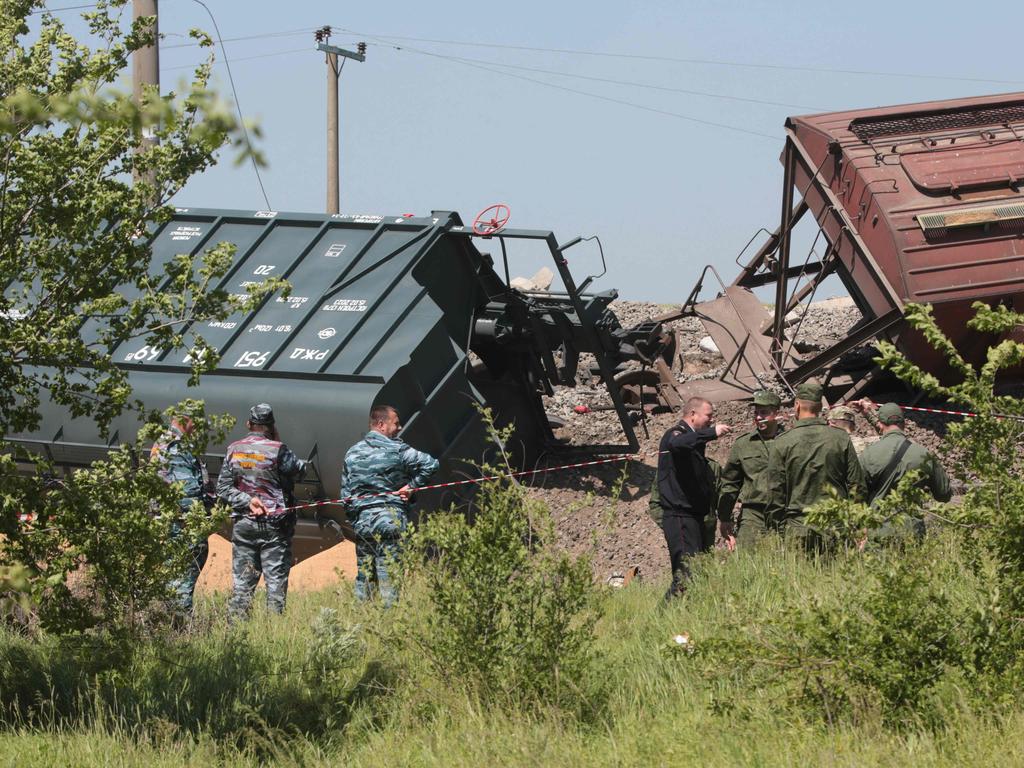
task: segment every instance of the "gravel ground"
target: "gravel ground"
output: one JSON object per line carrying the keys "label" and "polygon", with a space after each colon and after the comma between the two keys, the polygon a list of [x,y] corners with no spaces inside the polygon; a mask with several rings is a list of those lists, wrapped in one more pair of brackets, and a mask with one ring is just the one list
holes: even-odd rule
{"label": "gravel ground", "polygon": [[[645,425],[636,426],[641,456],[593,467],[539,474],[532,484],[534,495],[546,502],[553,512],[560,544],[573,553],[593,552],[595,576],[603,580],[615,572],[638,566],[642,577],[659,578],[668,574],[668,557],[661,529],[647,515],[648,500],[660,437],[679,417],[668,412],[649,416]],[[544,402],[549,413],[566,421],[558,436],[573,444],[625,444],[615,411],[594,409],[607,408],[611,402],[603,385],[563,388]],[[823,348],[844,337],[861,316],[848,298],[837,298],[811,304],[803,318],[791,318],[790,330],[797,330],[796,343],[804,352]],[[698,320],[689,318],[671,324],[679,333],[682,365],[676,376],[680,382],[718,376],[724,363],[721,356],[698,350],[698,344],[706,333]],[[708,445],[708,455],[724,463],[735,437],[752,429],[750,405],[744,401],[718,404],[716,420],[733,425],[735,432]],[[948,418],[933,415],[908,413],[907,435],[933,451],[940,445]],[[672,306],[619,301],[610,305],[626,327],[672,310]],[[906,402],[906,392],[873,393],[875,401]],[[871,438],[874,432],[862,419],[858,419],[858,434]],[[593,410],[582,415],[573,410],[580,404]],[[552,455],[546,462],[553,465],[566,460]]]}

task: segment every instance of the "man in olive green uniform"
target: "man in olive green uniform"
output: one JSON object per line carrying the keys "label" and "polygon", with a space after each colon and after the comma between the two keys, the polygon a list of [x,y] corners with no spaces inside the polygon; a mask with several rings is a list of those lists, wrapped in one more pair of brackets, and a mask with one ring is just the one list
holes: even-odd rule
{"label": "man in olive green uniform", "polygon": [[[827,419],[829,425],[839,428],[846,432],[850,437],[858,457],[864,449],[878,439],[877,435],[869,437],[860,436],[856,433],[855,418],[855,408],[848,405],[834,406],[828,410]],[[874,426],[869,417],[868,422]]]}
{"label": "man in olive green uniform", "polygon": [[772,442],[767,470],[768,482],[768,497],[767,514],[771,524],[777,525],[786,536],[800,541],[807,548],[821,547],[820,538],[804,524],[804,509],[827,496],[827,488],[833,488],[842,497],[860,498],[864,485],[862,470],[849,436],[842,430],[829,426],[821,416],[823,391],[820,385],[806,381],[796,389],[795,420],[789,428]]}
{"label": "man in olive green uniform", "polygon": [[760,390],[753,395],[755,429],[739,437],[733,445],[723,470],[718,505],[718,518],[722,521],[723,537],[730,539],[732,514],[737,498],[742,504],[737,534],[740,547],[751,546],[770,529],[765,513],[768,496],[768,479],[766,473],[768,464],[770,443],[781,433],[781,425],[777,418],[782,401],[777,394],[768,390]]}
{"label": "man in olive green uniform", "polygon": [[[942,502],[948,501],[952,496],[948,476],[938,459],[926,449],[908,439],[903,432],[904,416],[901,408],[896,403],[886,403],[877,410],[877,417],[882,433],[881,439],[865,449],[860,458],[866,481],[866,499],[873,506],[892,491],[903,477],[913,470],[920,473],[919,486],[927,489],[936,500]],[[887,523],[869,534],[871,540],[884,540],[893,536],[897,531]],[[919,536],[924,532],[923,521],[915,521],[910,527],[913,533]]]}

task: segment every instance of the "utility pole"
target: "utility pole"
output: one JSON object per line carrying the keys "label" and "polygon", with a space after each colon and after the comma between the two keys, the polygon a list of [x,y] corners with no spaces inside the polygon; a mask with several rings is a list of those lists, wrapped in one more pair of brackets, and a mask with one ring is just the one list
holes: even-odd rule
{"label": "utility pole", "polygon": [[[332,31],[328,25],[314,32],[318,50],[325,52],[328,72],[327,77],[327,199],[326,212],[330,214],[340,213],[339,170],[339,77],[346,58],[361,62],[365,61],[366,44],[360,41],[357,53],[327,44]],[[342,56],[341,67],[337,59]]]}
{"label": "utility pole", "polygon": [[[141,106],[146,86],[155,86],[158,93],[160,84],[159,73],[158,14],[158,0],[133,0],[133,19],[137,20],[141,17],[153,17],[154,21],[152,30],[154,35],[153,44],[139,49],[132,54],[133,62],[133,92],[136,103]],[[144,128],[140,151],[156,144],[153,128]],[[145,179],[151,183],[155,180],[151,175]]]}

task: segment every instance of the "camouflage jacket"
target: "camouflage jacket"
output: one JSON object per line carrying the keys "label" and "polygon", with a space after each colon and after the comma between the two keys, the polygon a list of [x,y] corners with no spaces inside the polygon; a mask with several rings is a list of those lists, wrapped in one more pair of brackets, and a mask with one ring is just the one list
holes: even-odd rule
{"label": "camouflage jacket", "polygon": [[232,508],[232,516],[237,517],[249,516],[249,503],[254,496],[263,501],[271,518],[286,514],[288,499],[296,481],[304,475],[306,464],[281,442],[259,433],[250,433],[246,437],[231,444],[228,448],[217,482],[217,496]]}
{"label": "camouflage jacket", "polygon": [[843,497],[861,498],[864,487],[861,467],[849,436],[843,430],[828,425],[823,419],[816,417],[796,420],[789,429],[771,442],[767,471],[768,499],[767,513],[779,519],[790,517],[801,517],[805,508],[826,496],[826,488],[832,487]]}
{"label": "camouflage jacket", "polygon": [[767,471],[771,442],[782,434],[781,430],[772,438],[766,438],[759,431],[755,430],[738,437],[732,447],[727,461],[722,471],[718,503],[718,518],[724,520],[731,520],[734,506],[738,498],[744,505],[767,506],[769,492]]}
{"label": "camouflage jacket", "polygon": [[395,491],[405,486],[420,487],[439,467],[438,461],[427,453],[416,450],[399,439],[392,439],[372,429],[366,436],[347,451],[344,461],[341,482],[341,494],[343,498],[368,496],[368,498],[354,498],[346,503],[348,516],[353,520],[366,510],[382,507],[395,507],[406,513],[409,505],[396,495],[380,495]]}
{"label": "camouflage jacket", "polygon": [[905,475],[914,470],[921,471],[920,487],[928,489],[937,501],[948,501],[951,497],[951,489],[948,477],[940,462],[925,448],[912,442],[893,470],[886,473],[887,468],[906,438],[901,430],[893,430],[865,449],[859,458],[865,476],[869,503],[873,503],[887,495]]}
{"label": "camouflage jacket", "polygon": [[177,427],[171,426],[151,448],[150,461],[158,465],[158,475],[168,484],[181,482],[183,494],[178,504],[182,512],[188,511],[195,500],[203,500],[205,488],[208,482],[208,477],[205,466],[189,451],[182,444],[185,435]]}

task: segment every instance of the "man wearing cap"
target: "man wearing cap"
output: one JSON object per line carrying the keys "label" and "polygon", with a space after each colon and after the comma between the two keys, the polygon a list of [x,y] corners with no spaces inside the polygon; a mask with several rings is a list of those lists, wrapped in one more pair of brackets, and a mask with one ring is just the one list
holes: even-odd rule
{"label": "man wearing cap", "polygon": [[771,446],[768,465],[768,497],[767,514],[772,525],[778,525],[781,531],[810,548],[818,547],[820,543],[816,534],[804,525],[804,510],[826,496],[830,487],[842,497],[859,498],[863,492],[863,472],[849,436],[843,431],[829,426],[821,416],[823,391],[821,385],[806,381],[796,389],[795,420],[788,430],[774,440]]}
{"label": "man wearing cap", "polygon": [[768,484],[767,469],[771,442],[781,433],[782,429],[778,417],[781,400],[777,394],[768,390],[759,390],[753,398],[755,430],[739,436],[731,449],[727,462],[722,471],[722,480],[718,508],[718,514],[724,537],[729,538],[727,531],[731,534],[733,508],[738,498],[742,503],[737,534],[738,541],[743,548],[752,545],[771,528],[765,514],[768,498]]}
{"label": "man wearing cap", "polygon": [[877,437],[869,438],[856,434],[855,419],[855,408],[848,405],[833,406],[828,411],[827,418],[829,425],[843,430],[849,435],[858,455],[870,444],[877,440]]}
{"label": "man wearing cap", "polygon": [[287,508],[287,499],[296,481],[304,475],[306,464],[280,441],[271,406],[262,402],[252,408],[247,422],[248,436],[229,445],[217,484],[217,496],[231,507],[233,520],[232,548],[233,594],[228,607],[232,617],[248,615],[256,586],[262,573],[266,586],[268,608],[276,613],[284,611],[292,556],[291,546],[297,516]]}
{"label": "man wearing cap", "polygon": [[907,438],[903,431],[904,417],[902,409],[896,403],[886,403],[879,407],[876,415],[883,436],[875,443],[865,449],[860,458],[866,481],[868,503],[873,504],[890,493],[904,476],[913,470],[920,473],[919,486],[927,489],[937,501],[944,502],[951,498],[951,490],[948,477],[943,467],[936,457],[923,447]]}
{"label": "man wearing cap", "polygon": [[349,449],[344,459],[341,496],[346,499],[347,513],[356,535],[357,574],[354,593],[359,600],[368,600],[376,590],[385,606],[393,605],[398,596],[397,589],[391,577],[391,571],[400,555],[401,538],[408,526],[409,501],[415,489],[426,484],[427,479],[438,469],[439,463],[435,458],[408,445],[397,437],[402,427],[397,409],[388,405],[374,405],[369,415],[369,430],[363,439]]}
{"label": "man wearing cap", "polygon": [[705,447],[708,442],[730,432],[730,426],[723,424],[712,425],[714,413],[711,402],[701,397],[691,397],[685,404],[681,421],[666,432],[659,445],[657,481],[662,517],[662,528],[669,551],[672,574],[672,582],[665,599],[681,596],[684,592],[689,570],[686,560],[712,545],[704,531],[704,520],[713,508],[714,479],[705,454]]}

